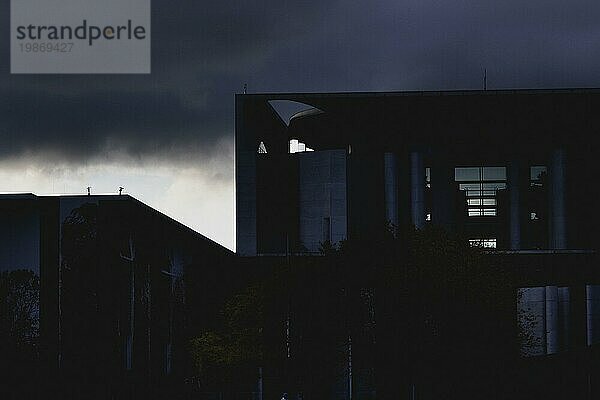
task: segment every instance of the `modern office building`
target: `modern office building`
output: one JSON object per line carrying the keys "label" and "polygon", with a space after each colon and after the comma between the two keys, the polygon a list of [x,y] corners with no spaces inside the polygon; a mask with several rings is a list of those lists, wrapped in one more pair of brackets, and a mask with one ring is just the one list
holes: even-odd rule
{"label": "modern office building", "polygon": [[577,342],[596,343],[600,331],[598,321],[597,257],[600,228],[597,209],[598,150],[589,140],[600,132],[600,90],[503,90],[497,91],[277,94],[245,94],[236,96],[236,161],[237,253],[242,256],[297,254],[318,254],[323,243],[374,235],[387,225],[423,227],[432,223],[464,237],[470,243],[490,250],[490,255],[507,256],[518,278],[518,305],[522,317],[537,320],[533,334],[538,340],[536,345],[523,351],[529,355],[554,354]]}
{"label": "modern office building", "polygon": [[[509,250],[579,250],[596,248],[599,230],[594,206],[595,202],[596,151],[589,141],[600,128],[600,90],[521,90],[517,91],[477,91],[319,94],[257,94],[236,96],[236,161],[237,251],[239,255],[280,254],[288,252],[318,252],[319,243],[368,234],[389,222],[398,225],[411,224],[419,228],[431,222],[463,234],[467,239],[489,248]],[[300,111],[288,118],[281,110],[294,103]]]}
{"label": "modern office building", "polygon": [[[180,382],[190,374],[187,346],[188,335],[202,323],[196,318],[203,310],[198,289],[204,274],[213,277],[216,270],[233,266],[233,253],[190,229],[127,195],[69,196],[39,196],[25,195],[0,195],[0,270],[3,280],[9,280],[11,272],[27,270],[39,279],[39,299],[32,309],[33,320],[31,325],[39,328],[36,344],[39,348],[40,372],[32,372],[27,382],[68,398],[92,397],[99,398],[139,398],[160,393],[167,397],[171,382]],[[30,364],[11,368],[24,367],[28,371],[37,371]],[[4,388],[12,388],[6,382]]]}

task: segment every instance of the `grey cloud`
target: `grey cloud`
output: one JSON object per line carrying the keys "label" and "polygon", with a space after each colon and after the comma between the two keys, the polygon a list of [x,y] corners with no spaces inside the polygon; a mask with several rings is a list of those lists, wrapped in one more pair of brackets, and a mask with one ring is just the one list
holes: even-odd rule
{"label": "grey cloud", "polygon": [[[231,154],[219,144],[233,136],[233,96],[247,82],[251,91],[417,90],[422,89],[457,89],[481,87],[483,68],[487,68],[489,86],[494,88],[596,86],[600,85],[600,5],[593,1],[476,1],[392,0],[334,1],[232,1],[210,2],[154,0],[152,17],[153,73],[149,76],[10,76],[8,56],[0,59],[0,157],[34,153],[60,154],[74,163],[89,157],[111,157],[112,153],[131,158],[160,157],[174,161],[183,158],[222,157],[224,163],[230,162]],[[0,9],[0,52],[8,55],[8,1]]]}

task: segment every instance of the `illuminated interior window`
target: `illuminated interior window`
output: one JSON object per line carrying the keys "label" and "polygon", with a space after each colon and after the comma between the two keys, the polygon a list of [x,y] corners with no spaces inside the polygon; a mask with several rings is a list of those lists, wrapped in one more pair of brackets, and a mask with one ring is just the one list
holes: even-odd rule
{"label": "illuminated interior window", "polygon": [[545,166],[531,166],[530,169],[530,182],[531,186],[535,186],[542,187],[544,184],[546,180],[547,174],[547,167]]}
{"label": "illuminated interior window", "polygon": [[307,147],[305,143],[301,142],[296,139],[293,139],[289,141],[289,152],[290,154],[294,153],[303,152],[310,152],[314,151],[314,149]]}
{"label": "illuminated interior window", "polygon": [[465,191],[466,195],[467,209],[467,215],[470,217],[490,217],[497,216],[497,190],[506,189],[506,167],[460,167],[455,169],[455,179],[459,184],[459,189]]}
{"label": "illuminated interior window", "polygon": [[260,154],[266,154],[267,152],[266,146],[265,146],[264,142],[261,141],[259,145],[257,153],[258,152]]}
{"label": "illuminated interior window", "polygon": [[469,239],[469,242],[470,246],[474,247],[478,247],[490,249],[495,249],[497,246],[497,239],[493,238],[478,238],[476,239]]}

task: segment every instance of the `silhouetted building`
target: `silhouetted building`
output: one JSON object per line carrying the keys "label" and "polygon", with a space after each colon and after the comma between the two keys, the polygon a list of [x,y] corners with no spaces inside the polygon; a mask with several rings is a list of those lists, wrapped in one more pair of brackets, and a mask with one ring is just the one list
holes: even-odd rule
{"label": "silhouetted building", "polygon": [[[588,142],[600,129],[600,90],[488,91],[310,94],[246,94],[236,96],[236,255],[129,196],[66,196],[0,195],[0,331],[6,361],[0,374],[5,380],[24,375],[18,395],[39,370],[52,392],[71,398],[174,398],[192,381],[196,398],[271,398],[285,392],[316,398],[466,398],[460,388],[477,387],[460,367],[501,388],[509,375],[518,396],[539,397],[556,393],[594,397],[600,363],[595,346],[600,340],[600,280],[598,275],[597,150]],[[423,232],[447,233],[468,252],[433,252],[445,274],[427,271],[429,277],[443,276],[444,282],[424,282],[410,264],[420,255],[410,254],[410,241]],[[474,253],[466,244],[482,247],[485,267],[499,266],[508,276],[496,285],[480,277],[448,276],[444,254],[453,254],[458,258],[447,262],[455,267]],[[478,321],[485,321],[486,337],[498,345],[490,354],[515,351],[514,371],[503,370],[485,357],[487,342],[471,337],[479,348],[469,353],[460,333],[465,325],[478,334]],[[479,309],[477,304],[487,287],[508,309],[497,310],[490,299]],[[453,365],[464,354],[484,357]],[[446,318],[447,305],[464,326]],[[477,321],[459,314],[463,310],[477,311]],[[406,250],[388,253],[381,243]],[[344,242],[351,245],[342,251],[331,251]],[[363,254],[356,244],[370,246]],[[441,365],[422,365],[437,360]]]}
{"label": "silhouetted building", "polygon": [[[0,272],[28,270],[39,277],[39,300],[32,324],[39,324],[39,355],[43,381],[55,392],[67,397],[126,398],[156,396],[170,397],[169,390],[180,390],[182,382],[191,374],[187,346],[188,334],[201,323],[196,317],[203,307],[195,303],[201,294],[187,289],[200,287],[193,280],[233,265],[233,253],[208,239],[129,196],[123,195],[73,196],[1,195],[0,200]],[[29,385],[38,378],[32,374],[29,378]]]}
{"label": "silhouetted building", "polygon": [[249,94],[236,95],[236,248],[239,256],[319,255],[324,245],[374,236],[387,225],[422,228],[431,223],[463,237],[475,246],[490,250],[490,256],[504,257],[514,270],[520,320],[535,320],[530,346],[521,350],[526,355],[547,355],[600,341],[600,311],[596,269],[600,225],[595,206],[597,200],[598,152],[589,141],[600,131],[600,90],[496,90],[476,91],[367,93]]}
{"label": "silhouetted building", "polygon": [[[319,243],[368,234],[388,221],[396,225],[412,224],[418,228],[433,222],[460,233],[473,242],[488,248],[511,250],[577,250],[597,248],[598,228],[593,207],[595,200],[595,153],[588,140],[600,127],[596,109],[600,102],[600,92],[595,90],[523,90],[519,91],[487,91],[309,94],[271,94],[237,95],[236,100],[236,158],[237,254],[244,255],[318,252]],[[294,104],[300,111],[290,117],[277,113],[287,105]]]}

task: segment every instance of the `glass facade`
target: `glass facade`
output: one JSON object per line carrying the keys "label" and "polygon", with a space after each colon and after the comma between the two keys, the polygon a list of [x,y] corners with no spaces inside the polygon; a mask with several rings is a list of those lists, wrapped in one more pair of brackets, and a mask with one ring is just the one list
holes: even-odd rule
{"label": "glass facade", "polygon": [[459,167],[455,168],[455,180],[458,184],[459,189],[465,192],[466,196],[467,214],[470,217],[493,217],[497,216],[497,194],[498,190],[506,189],[506,167],[481,167]]}

